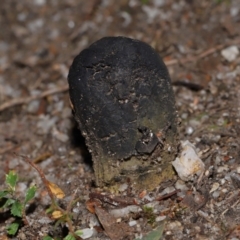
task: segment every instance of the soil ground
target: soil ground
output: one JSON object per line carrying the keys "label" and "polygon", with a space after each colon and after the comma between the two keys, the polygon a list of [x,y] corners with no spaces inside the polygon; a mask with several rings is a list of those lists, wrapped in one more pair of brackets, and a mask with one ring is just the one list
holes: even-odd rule
{"label": "soil ground", "polygon": [[[240,204],[239,200],[240,188],[240,56],[240,5],[238,0],[221,1],[213,0],[194,1],[190,0],[165,0],[139,1],[90,0],[86,1],[68,0],[64,1],[50,0],[6,0],[1,2],[0,63],[0,189],[4,188],[5,174],[14,169],[18,174],[17,197],[22,200],[27,187],[36,183],[38,190],[35,198],[31,203],[27,212],[28,226],[22,226],[16,236],[9,239],[41,239],[48,235],[62,240],[69,230],[64,224],[54,227],[54,220],[49,218],[45,211],[51,203],[38,173],[18,155],[24,155],[37,162],[48,180],[55,183],[65,192],[66,196],[60,203],[64,208],[77,188],[78,203],[73,207],[73,225],[75,229],[95,229],[89,239],[113,239],[119,239],[116,230],[116,226],[112,225],[112,236],[101,217],[109,217],[108,212],[123,207],[120,200],[117,206],[112,206],[102,199],[102,206],[97,213],[98,217],[87,210],[86,205],[90,193],[105,192],[94,187],[94,176],[88,153],[71,113],[68,97],[67,73],[74,57],[88,45],[105,36],[125,36],[142,40],[156,49],[167,65],[171,76],[180,121],[179,138],[183,141],[188,140],[196,146],[199,155],[205,164],[205,172],[200,182],[195,180],[184,182],[176,175],[174,181],[151,192],[136,193],[127,185],[121,189],[120,195],[136,200],[141,208],[117,219],[123,223],[130,224],[131,233],[125,235],[123,239],[133,239],[144,235],[164,223],[163,239],[240,239]],[[5,227],[14,220],[7,211],[0,211],[0,239],[7,239]],[[109,196],[109,200],[116,200],[114,196]]]}

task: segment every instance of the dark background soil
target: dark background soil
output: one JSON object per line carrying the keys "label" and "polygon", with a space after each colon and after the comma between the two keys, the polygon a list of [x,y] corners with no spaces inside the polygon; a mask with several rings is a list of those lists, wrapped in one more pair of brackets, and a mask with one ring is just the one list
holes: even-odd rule
{"label": "dark background soil", "polygon": [[[78,188],[77,196],[81,198],[74,210],[73,222],[76,229],[89,228],[99,224],[94,214],[89,213],[85,204],[90,192],[96,191],[93,172],[89,155],[71,113],[67,90],[67,73],[74,57],[88,45],[105,36],[126,36],[141,40],[149,44],[157,50],[167,65],[171,76],[180,120],[179,135],[180,140],[188,140],[196,146],[206,168],[200,189],[195,182],[181,182],[176,175],[175,183],[171,186],[160,186],[155,192],[147,194],[149,202],[167,192],[179,187],[184,191],[153,206],[155,217],[165,216],[164,239],[240,239],[239,224],[240,205],[239,201],[240,173],[240,54],[236,52],[229,61],[225,56],[223,50],[230,51],[229,47],[239,51],[240,41],[240,4],[238,0],[220,1],[215,0],[201,1],[183,0],[179,1],[167,0],[138,1],[90,0],[86,1],[68,0],[25,0],[21,1],[5,0],[0,4],[0,57],[0,181],[2,189],[6,173],[11,169],[16,170],[20,178],[17,191],[20,199],[29,185],[35,183],[39,188],[31,210],[28,215],[31,225],[21,228],[15,239],[39,239],[48,234],[63,238],[65,233],[61,227],[54,230],[53,221],[48,218],[45,211],[50,202],[40,178],[36,172],[17,155],[25,155],[36,161],[49,180],[57,184],[63,189],[67,196],[63,203],[69,201],[73,192]],[[132,216],[121,219],[127,223],[133,220],[138,222],[133,228],[136,237],[146,233],[157,226],[159,222],[150,225],[148,216],[140,214],[139,218]],[[0,232],[3,239],[6,233],[5,228],[12,220],[1,211]],[[104,232],[96,231],[90,239],[108,239]],[[120,194],[138,198],[138,193],[124,191]]]}

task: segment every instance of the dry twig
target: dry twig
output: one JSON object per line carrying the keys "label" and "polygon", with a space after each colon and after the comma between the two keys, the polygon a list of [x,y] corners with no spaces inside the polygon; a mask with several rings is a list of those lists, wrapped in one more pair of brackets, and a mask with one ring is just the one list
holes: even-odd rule
{"label": "dry twig", "polygon": [[16,148],[20,146],[18,145],[9,145],[11,146],[2,147],[4,148],[0,149],[0,155],[1,155]]}
{"label": "dry twig", "polygon": [[[32,161],[27,156],[19,155],[18,155],[15,153],[16,156],[19,156],[32,167],[36,170],[41,178],[42,181],[47,191],[49,196],[51,199],[52,203],[54,203],[56,207],[57,206],[59,205],[55,204],[55,198],[53,193],[52,192],[50,187],[49,186],[49,182],[46,178],[42,170]],[[61,208],[58,210],[62,210]]]}
{"label": "dry twig", "polygon": [[174,195],[178,193],[179,192],[181,191],[179,190],[175,190],[171,192],[162,196],[159,197],[155,200],[159,201],[169,198]]}
{"label": "dry twig", "polygon": [[165,62],[166,66],[169,66],[174,65],[179,63],[180,64],[184,64],[190,62],[194,62],[198,60],[206,57],[220,50],[221,50],[226,47],[235,44],[240,44],[240,39],[236,39],[226,44],[220,44],[214,47],[210,48],[195,56],[190,56],[181,60],[177,59],[173,59],[166,61]]}
{"label": "dry twig", "polygon": [[168,66],[178,64],[178,63],[183,64],[190,62],[194,62],[200,59],[208,56],[209,55],[213,54],[213,53],[218,51],[219,50],[223,49],[226,45],[221,44],[209,49],[195,56],[190,56],[181,60],[177,59],[173,59],[165,62],[166,65]]}
{"label": "dry twig", "polygon": [[60,87],[48,90],[45,91],[40,94],[39,95],[26,97],[16,98],[4,103],[1,105],[0,106],[0,112],[8,108],[10,108],[14,106],[28,103],[34,100],[43,98],[50,95],[56,94],[62,92],[64,92],[68,90],[68,84],[61,86]]}

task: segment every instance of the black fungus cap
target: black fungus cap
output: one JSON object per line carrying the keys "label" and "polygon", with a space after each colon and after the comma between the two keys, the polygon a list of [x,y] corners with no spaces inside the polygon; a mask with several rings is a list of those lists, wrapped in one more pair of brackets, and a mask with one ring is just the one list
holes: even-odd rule
{"label": "black fungus cap", "polygon": [[158,133],[169,124],[171,131],[176,132],[175,119],[176,115],[174,103],[174,98],[167,68],[155,50],[145,43],[140,41],[124,37],[105,37],[94,43],[80,53],[74,60],[70,69],[68,77],[70,97],[73,107],[75,117],[79,124],[82,133],[86,139],[89,148],[93,155],[99,155],[99,152],[114,159],[127,159],[133,156],[138,156],[151,154],[155,147],[159,144]]}

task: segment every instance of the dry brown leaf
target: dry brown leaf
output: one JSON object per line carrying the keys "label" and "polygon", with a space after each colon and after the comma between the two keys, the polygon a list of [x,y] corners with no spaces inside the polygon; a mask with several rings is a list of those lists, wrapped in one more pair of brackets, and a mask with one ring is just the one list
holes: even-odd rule
{"label": "dry brown leaf", "polygon": [[8,240],[9,238],[5,235],[1,236],[0,235],[0,240]]}
{"label": "dry brown leaf", "polygon": [[139,194],[139,198],[141,198],[141,199],[145,197],[147,193],[147,192],[148,191],[144,190]]}
{"label": "dry brown leaf", "polygon": [[65,195],[63,191],[55,184],[49,181],[48,180],[48,185],[52,193],[53,194],[59,199],[61,199],[65,197]]}
{"label": "dry brown leaf", "polygon": [[62,212],[57,210],[56,212],[55,210],[52,214],[52,218],[57,219],[61,218],[63,216]]}
{"label": "dry brown leaf", "polygon": [[89,199],[86,203],[86,207],[88,210],[90,212],[94,214],[95,214],[95,206],[99,206],[100,207],[101,205],[100,201],[96,199]]}
{"label": "dry brown leaf", "polygon": [[106,234],[108,235],[111,240],[118,240],[125,239],[132,234],[131,228],[125,223],[123,222],[117,222],[117,219],[111,215],[105,210],[102,208],[95,205],[95,212],[98,218],[104,229]]}

